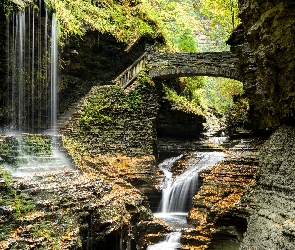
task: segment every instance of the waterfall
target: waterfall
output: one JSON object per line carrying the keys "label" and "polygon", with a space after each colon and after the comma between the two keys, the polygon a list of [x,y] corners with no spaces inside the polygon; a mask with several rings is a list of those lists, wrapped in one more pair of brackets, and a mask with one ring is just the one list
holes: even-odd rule
{"label": "waterfall", "polygon": [[180,238],[181,240],[181,232],[174,232],[167,235],[165,241],[161,242],[157,244],[148,246],[147,249],[148,250],[168,250],[181,249]]}
{"label": "waterfall", "polygon": [[10,132],[15,132],[20,133],[27,132],[40,133],[50,127],[54,130],[56,126],[56,122],[58,107],[57,103],[58,75],[58,48],[57,21],[55,15],[48,12],[44,3],[40,0],[38,9],[31,6],[20,12],[13,12],[7,19],[7,56],[8,66],[6,80],[8,99],[7,106],[8,116],[10,123]]}
{"label": "waterfall", "polygon": [[197,193],[198,185],[198,178],[200,171],[207,167],[215,164],[223,159],[227,155],[221,152],[194,152],[186,162],[187,169],[180,175],[174,178],[171,169],[175,162],[183,157],[183,155],[167,159],[160,164],[159,167],[163,172],[165,177],[162,186],[162,199],[159,208],[160,212],[155,214],[156,217],[163,220],[175,230],[166,236],[165,240],[157,244],[151,245],[148,246],[147,250],[174,250],[181,249],[181,234],[180,230],[191,227],[186,221],[187,212],[192,206],[192,198]]}
{"label": "waterfall", "polygon": [[51,127],[53,131],[52,131],[55,135],[56,131],[57,109],[57,80],[58,60],[58,41],[57,30],[58,32],[57,25],[57,20],[55,14],[53,14],[52,19],[52,33],[51,31],[52,36],[51,43]]}
{"label": "waterfall", "polygon": [[[58,27],[56,15],[51,13],[47,10],[43,0],[39,0],[38,7],[34,6],[30,6],[21,11],[12,13],[7,19],[6,33],[7,37],[7,73],[6,77],[7,95],[7,102],[8,118],[11,125],[3,131],[9,134],[16,134],[15,138],[16,140],[14,147],[15,151],[14,159],[14,164],[7,163],[3,168],[11,172],[14,177],[20,177],[30,175],[37,172],[43,172],[59,170],[72,167],[67,158],[66,153],[62,151],[60,138],[56,132],[56,128],[58,108]],[[31,152],[31,148],[37,149],[39,137],[30,137],[30,134],[35,133],[40,134],[45,131],[51,135],[50,139],[51,149],[44,155]]]}
{"label": "waterfall", "polygon": [[170,171],[172,166],[174,162],[180,158],[181,156],[165,160],[159,167],[164,173],[165,177],[163,184],[162,193],[162,199],[160,205],[160,210],[162,213],[177,212],[187,212],[187,208],[190,206],[192,198],[196,194],[198,186],[198,178],[200,171],[207,167],[215,164],[224,158],[225,154],[221,152],[198,152],[191,160],[196,160],[198,161],[189,164],[190,166],[185,172],[178,176],[174,179]]}

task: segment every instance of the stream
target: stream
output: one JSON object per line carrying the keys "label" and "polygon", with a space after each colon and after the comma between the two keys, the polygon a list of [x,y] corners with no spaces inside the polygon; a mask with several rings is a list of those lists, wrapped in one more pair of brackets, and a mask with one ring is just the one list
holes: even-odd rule
{"label": "stream", "polygon": [[183,157],[183,154],[176,157],[172,157],[165,160],[159,165],[160,170],[162,170],[165,177],[162,184],[162,198],[159,207],[159,212],[154,214],[158,218],[164,221],[172,227],[173,231],[165,236],[163,241],[153,245],[148,245],[147,250],[174,250],[181,249],[181,232],[193,227],[186,223],[186,217],[189,211],[192,207],[192,199],[198,190],[198,179],[200,171],[221,161],[226,155],[226,153],[215,151],[213,152],[194,152],[186,164],[188,167],[183,173],[174,178],[171,170],[174,163]]}

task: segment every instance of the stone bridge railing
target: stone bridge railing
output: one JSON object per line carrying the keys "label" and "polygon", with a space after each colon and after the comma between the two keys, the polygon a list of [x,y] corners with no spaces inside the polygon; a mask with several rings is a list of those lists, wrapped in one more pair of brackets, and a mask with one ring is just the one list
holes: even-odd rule
{"label": "stone bridge railing", "polygon": [[131,65],[123,72],[113,81],[114,83],[119,84],[123,87],[126,87],[135,80],[139,72],[145,68],[146,66],[146,62],[147,52],[146,52],[143,54]]}
{"label": "stone bridge railing", "polygon": [[238,67],[238,59],[232,53],[228,51],[222,52],[214,52],[192,53],[157,53],[149,54],[147,58],[146,65],[149,70],[149,76],[153,78],[157,78],[166,79],[184,76],[205,76],[222,77],[229,78],[237,80],[242,81],[243,79],[242,75]]}

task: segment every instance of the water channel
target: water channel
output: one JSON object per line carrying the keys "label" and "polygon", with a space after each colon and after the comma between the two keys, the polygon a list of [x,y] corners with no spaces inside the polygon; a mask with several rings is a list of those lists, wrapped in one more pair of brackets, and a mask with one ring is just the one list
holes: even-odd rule
{"label": "water channel", "polygon": [[215,151],[213,152],[193,152],[187,163],[188,167],[183,173],[175,177],[171,171],[173,165],[177,160],[181,159],[183,155],[180,155],[176,157],[172,157],[165,160],[158,166],[163,172],[165,176],[162,185],[162,197],[159,208],[159,211],[153,215],[169,224],[173,228],[173,232],[166,235],[164,241],[148,246],[147,250],[174,250],[181,249],[181,232],[192,227],[186,223],[186,217],[189,211],[192,207],[192,198],[197,193],[199,185],[198,186],[199,173],[201,171],[209,166],[213,165],[222,160],[227,155],[222,152]]}

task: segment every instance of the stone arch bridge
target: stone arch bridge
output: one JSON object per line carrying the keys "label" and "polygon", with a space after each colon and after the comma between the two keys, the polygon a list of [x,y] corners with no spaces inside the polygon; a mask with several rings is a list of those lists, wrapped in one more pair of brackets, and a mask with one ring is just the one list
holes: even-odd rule
{"label": "stone arch bridge", "polygon": [[224,52],[214,52],[192,53],[156,53],[148,55],[147,58],[146,65],[149,69],[149,77],[156,78],[167,79],[184,76],[203,76],[222,77],[234,79],[242,82],[242,77],[240,72],[238,68],[238,60],[229,50]]}
{"label": "stone arch bridge", "polygon": [[222,77],[229,78],[243,82],[243,78],[238,65],[238,58],[233,55],[230,51],[225,51],[221,52],[214,52],[192,53],[145,53],[140,57],[120,75],[113,81],[125,87],[135,80],[137,75],[142,69],[146,68],[150,77],[158,79],[168,79],[185,76],[203,76]]}

